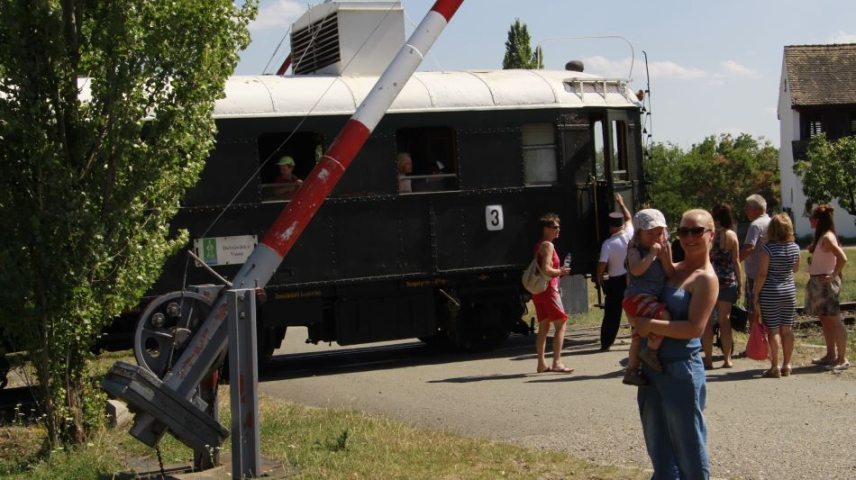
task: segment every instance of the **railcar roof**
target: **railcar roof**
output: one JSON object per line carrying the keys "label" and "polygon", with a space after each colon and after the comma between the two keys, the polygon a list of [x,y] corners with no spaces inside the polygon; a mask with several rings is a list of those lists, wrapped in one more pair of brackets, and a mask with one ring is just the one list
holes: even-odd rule
{"label": "railcar roof", "polygon": [[[626,80],[606,79],[578,72],[539,70],[495,70],[490,71],[417,72],[412,76],[390,108],[389,113],[454,111],[459,110],[486,110],[601,107],[637,107],[639,103]],[[216,103],[215,118],[230,118],[319,115],[351,115],[376,83],[377,76],[309,76],[233,76],[228,79],[225,90],[227,96]]]}

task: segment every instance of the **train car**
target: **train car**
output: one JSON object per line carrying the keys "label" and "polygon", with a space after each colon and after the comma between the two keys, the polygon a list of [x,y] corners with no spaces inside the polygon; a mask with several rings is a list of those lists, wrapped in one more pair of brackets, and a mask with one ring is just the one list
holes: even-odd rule
{"label": "train car", "polygon": [[[519,70],[418,72],[411,78],[341,180],[261,293],[257,316],[260,353],[263,359],[273,354],[289,328],[305,327],[312,342],[335,342],[345,345],[413,337],[468,348],[489,348],[502,342],[512,332],[527,332],[531,328],[521,320],[528,294],[521,287],[520,274],[531,258],[540,231],[538,218],[548,210],[562,217],[563,234],[557,241],[558,252],[573,252],[575,274],[593,273],[601,242],[608,236],[606,220],[617,192],[632,209],[644,198],[640,104],[626,80],[601,78],[578,71]],[[288,201],[293,185],[280,182],[278,163],[293,163],[293,173],[303,179],[371,88],[404,39],[403,16],[400,6],[326,3],[313,8],[292,29],[293,76],[232,76],[214,113],[218,130],[215,145],[198,184],[188,193],[172,226],[189,230],[197,256],[220,275],[230,278]],[[181,290],[188,285],[217,282],[208,270],[182,253],[170,259],[150,296]],[[136,317],[129,314],[106,331],[105,341],[128,341]],[[402,152],[410,155],[413,169],[401,178],[396,161]],[[401,191],[402,179],[410,191]]]}

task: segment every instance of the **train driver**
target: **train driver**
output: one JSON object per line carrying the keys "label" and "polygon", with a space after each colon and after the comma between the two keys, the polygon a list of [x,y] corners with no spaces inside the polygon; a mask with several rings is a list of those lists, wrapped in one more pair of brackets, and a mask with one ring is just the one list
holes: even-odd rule
{"label": "train driver", "polygon": [[276,194],[279,199],[290,199],[294,194],[298,188],[302,185],[303,181],[294,174],[295,162],[291,156],[286,155],[280,158],[277,163],[279,170],[279,174],[274,182],[276,185]]}

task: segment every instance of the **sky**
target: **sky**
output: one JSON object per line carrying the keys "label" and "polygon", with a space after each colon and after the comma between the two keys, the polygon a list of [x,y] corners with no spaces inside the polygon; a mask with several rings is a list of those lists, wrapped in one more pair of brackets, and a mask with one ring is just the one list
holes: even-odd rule
{"label": "sky", "polygon": [[[508,29],[517,17],[527,25],[534,46],[541,45],[546,69],[563,69],[568,60],[583,60],[586,72],[617,78],[631,78],[632,89],[650,88],[653,140],[687,148],[710,135],[747,133],[768,140],[779,147],[778,97],[784,45],[856,43],[856,0],[613,0],[606,2],[567,0],[466,0],[424,61],[419,70],[501,69]],[[260,0],[258,17],[250,26],[252,43],[243,53],[235,74],[249,75],[275,72],[289,50],[287,34],[292,22],[305,12],[308,4],[324,3],[319,0]],[[435,0],[402,0],[408,36],[433,4]],[[622,38],[582,38],[578,37],[618,37]],[[646,76],[645,53],[648,60]]]}

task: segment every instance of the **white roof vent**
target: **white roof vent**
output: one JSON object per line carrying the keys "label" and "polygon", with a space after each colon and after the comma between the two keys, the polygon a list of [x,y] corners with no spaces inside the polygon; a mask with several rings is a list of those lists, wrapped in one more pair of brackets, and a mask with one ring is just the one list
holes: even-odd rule
{"label": "white roof vent", "polygon": [[400,2],[384,2],[324,3],[312,7],[293,24],[291,38],[291,52],[294,75],[320,74],[327,75],[380,75],[398,52],[404,41],[404,13]]}

